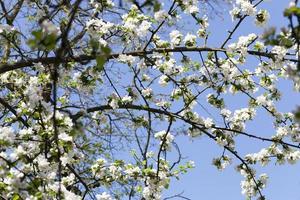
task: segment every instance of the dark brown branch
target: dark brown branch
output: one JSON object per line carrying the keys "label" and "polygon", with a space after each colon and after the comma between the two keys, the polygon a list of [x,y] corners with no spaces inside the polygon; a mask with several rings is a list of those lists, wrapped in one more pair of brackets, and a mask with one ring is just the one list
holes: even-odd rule
{"label": "dark brown branch", "polygon": [[[21,60],[17,62],[9,64],[4,64],[0,65],[0,74],[17,69],[19,69],[32,66],[36,63],[49,64],[57,64],[71,62],[71,61],[76,62],[88,62],[96,59],[96,56],[91,55],[80,55],[73,57],[63,57],[65,58],[53,57],[33,58],[25,60]],[[199,47],[187,48],[189,47],[176,47],[174,48],[155,48],[150,50],[142,51],[134,51],[122,53],[117,53],[111,54],[107,57],[108,61],[110,59],[117,58],[120,54],[124,54],[134,56],[142,56],[151,54],[156,53],[181,52],[225,52],[228,50],[221,48]],[[269,52],[262,52],[249,50],[248,53],[255,56],[260,56],[273,59],[277,54]],[[298,62],[298,59],[285,58],[286,61]],[[98,57],[102,55],[97,55]],[[286,54],[289,55],[291,54]]]}

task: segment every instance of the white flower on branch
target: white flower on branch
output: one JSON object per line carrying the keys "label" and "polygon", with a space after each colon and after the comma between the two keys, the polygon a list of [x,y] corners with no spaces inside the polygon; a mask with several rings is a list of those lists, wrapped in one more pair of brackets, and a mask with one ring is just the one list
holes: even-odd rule
{"label": "white flower on branch", "polygon": [[170,32],[169,37],[170,35],[171,44],[173,44],[175,46],[179,46],[182,40],[183,36],[178,30],[174,30]]}
{"label": "white flower on branch", "polygon": [[56,36],[60,35],[61,32],[59,27],[58,27],[50,21],[48,20],[44,20],[41,24],[42,29],[43,33],[45,33],[47,35],[54,35]]}
{"label": "white flower on branch", "polygon": [[248,0],[236,0],[236,2],[240,7],[240,8],[243,13],[243,14],[247,15],[254,16],[256,12],[256,9],[252,3]]}
{"label": "white flower on branch", "polygon": [[183,40],[184,43],[186,47],[195,47],[196,45],[196,39],[197,39],[196,35],[195,35],[188,33]]}
{"label": "white flower on branch", "polygon": [[96,199],[99,200],[112,200],[114,199],[110,196],[111,195],[105,192],[104,192],[101,194],[96,195]]}
{"label": "white flower on branch", "polygon": [[172,141],[173,143],[174,137],[169,131],[167,134],[167,132],[163,130],[164,131],[160,131],[154,134],[154,137],[157,139],[161,140],[160,145],[164,145],[162,146],[163,148],[161,149],[166,150],[170,150],[171,146]]}

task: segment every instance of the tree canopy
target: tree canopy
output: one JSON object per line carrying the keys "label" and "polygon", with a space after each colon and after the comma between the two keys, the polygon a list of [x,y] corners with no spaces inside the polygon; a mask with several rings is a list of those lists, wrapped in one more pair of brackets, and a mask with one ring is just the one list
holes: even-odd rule
{"label": "tree canopy", "polygon": [[[180,136],[194,140],[205,137],[215,142],[216,147],[223,150],[219,157],[212,158],[212,165],[221,170],[233,166],[243,178],[241,182],[241,192],[248,199],[257,198],[261,200],[266,199],[263,189],[267,186],[268,175],[256,173],[256,167],[277,164],[295,164],[300,158],[300,137],[299,112],[282,112],[276,105],[285,93],[278,86],[284,78],[293,82],[295,91],[300,91],[299,61],[300,29],[300,9],[297,5],[298,1],[292,1],[283,14],[289,23],[278,31],[274,28],[268,28],[262,36],[254,34],[238,35],[238,29],[248,18],[259,27],[265,27],[270,17],[269,11],[264,9],[264,0],[236,0],[223,2],[204,0],[62,0],[0,0],[0,191],[1,199],[26,200],[65,199],[93,199],[100,200],[127,199],[156,200],[166,198],[163,194],[172,183],[191,170],[197,170],[194,162],[185,158],[177,141]],[[228,32],[224,31],[224,40],[216,45],[214,33],[209,27],[210,18],[218,12],[218,4],[225,4],[232,19],[232,24]],[[246,125],[255,119],[259,111],[265,112],[273,123],[273,131],[271,135],[249,132]],[[241,153],[236,146],[240,137],[247,138],[254,145],[263,142],[268,145],[257,152]],[[239,96],[246,98],[247,106],[229,107],[230,100]],[[174,192],[174,196],[168,198],[188,198]]]}

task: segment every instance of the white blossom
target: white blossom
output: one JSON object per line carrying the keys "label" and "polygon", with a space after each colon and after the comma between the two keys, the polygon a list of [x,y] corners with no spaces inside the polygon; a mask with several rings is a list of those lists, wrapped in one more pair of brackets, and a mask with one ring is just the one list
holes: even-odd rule
{"label": "white blossom", "polygon": [[121,103],[128,104],[126,103],[131,103],[133,100],[131,96],[125,95],[127,96],[122,97],[121,101],[123,102]]}
{"label": "white blossom", "polygon": [[151,26],[151,22],[147,21],[143,21],[138,27],[136,31],[137,35],[141,37],[146,36]]}
{"label": "white blossom", "polygon": [[120,54],[118,57],[118,61],[122,63],[127,63],[128,65],[132,65],[135,61],[136,58],[130,55]]}
{"label": "white blossom", "polygon": [[204,126],[207,128],[211,128],[214,124],[213,120],[211,118],[207,118],[203,120],[204,122]]}
{"label": "white blossom", "polygon": [[114,26],[114,24],[110,22],[106,22],[101,19],[90,19],[90,20],[86,22],[86,28],[91,35],[94,36],[93,34],[97,34],[101,35],[101,36],[106,34],[110,32]]}
{"label": "white blossom", "polygon": [[143,96],[147,98],[150,98],[152,96],[153,92],[151,88],[147,88],[145,89],[144,89],[141,91]]}
{"label": "white blossom", "polygon": [[240,17],[241,9],[236,7],[234,7],[230,12],[230,13],[232,20],[233,21],[238,18]]}
{"label": "white blossom", "polygon": [[96,0],[90,0],[90,4],[97,10],[102,10],[104,8],[109,8],[114,6],[115,5],[113,1],[111,0],[104,0],[100,2],[99,2]]}
{"label": "white blossom", "polygon": [[44,20],[41,24],[42,29],[43,33],[47,34],[48,35],[52,35],[52,34],[56,36],[60,35],[61,32],[59,27],[55,26],[52,22],[48,20]]}
{"label": "white blossom", "polygon": [[96,195],[96,199],[99,200],[113,200],[111,196],[109,196],[111,195],[105,192],[104,192],[101,194]]}
{"label": "white blossom", "polygon": [[168,83],[169,78],[165,75],[161,75],[159,79],[159,84],[162,86],[166,86]]}
{"label": "white blossom", "polygon": [[160,139],[161,140],[160,145],[164,144],[163,149],[164,150],[170,150],[171,146],[172,141],[173,143],[174,137],[169,131],[168,133],[164,130],[162,131],[160,131],[154,134],[154,136],[156,139]]}
{"label": "white blossom", "polygon": [[11,143],[13,142],[15,137],[13,129],[10,127],[0,127],[0,140]]}
{"label": "white blossom", "polygon": [[178,30],[172,30],[174,31],[170,32],[169,37],[170,35],[171,44],[173,44],[175,46],[181,45],[180,44],[182,40],[183,36]]}
{"label": "white blossom", "polygon": [[197,37],[195,35],[188,33],[185,37],[183,41],[185,45],[185,46],[189,47],[193,47],[196,46],[196,41]]}
{"label": "white blossom", "polygon": [[114,109],[120,108],[119,107],[118,100],[116,99],[112,99],[109,103],[110,106]]}
{"label": "white blossom", "polygon": [[281,46],[274,46],[272,49],[272,53],[277,54],[275,55],[276,59],[276,60],[281,61],[285,56],[287,52],[287,49]]}
{"label": "white blossom", "polygon": [[268,11],[266,10],[259,10],[257,14],[256,15],[255,24],[258,26],[262,27],[266,25],[270,17],[270,15]]}
{"label": "white blossom", "polygon": [[168,17],[169,16],[167,12],[164,10],[160,10],[154,13],[154,19],[157,21],[162,21]]}
{"label": "white blossom", "polygon": [[58,137],[59,139],[67,142],[68,141],[72,141],[72,137],[67,134],[64,132],[63,132],[59,134]]}
{"label": "white blossom", "polygon": [[236,0],[236,2],[240,7],[241,10],[244,14],[252,16],[255,15],[256,12],[256,8],[251,3],[249,0]]}
{"label": "white blossom", "polygon": [[288,153],[286,156],[287,161],[291,164],[295,164],[300,158],[300,151],[295,151]]}
{"label": "white blossom", "polygon": [[183,0],[181,1],[184,6],[184,10],[186,13],[193,14],[197,13],[199,10],[198,5],[196,4],[198,4],[197,0]]}

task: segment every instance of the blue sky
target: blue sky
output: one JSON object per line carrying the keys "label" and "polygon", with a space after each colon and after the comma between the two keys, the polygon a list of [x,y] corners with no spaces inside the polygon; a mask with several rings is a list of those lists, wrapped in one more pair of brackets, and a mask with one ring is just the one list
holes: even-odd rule
{"label": "blue sky", "polygon": [[[243,178],[239,173],[235,171],[233,164],[221,172],[211,165],[212,158],[222,155],[222,149],[217,146],[214,142],[205,137],[191,141],[188,137],[180,137],[175,139],[181,148],[183,156],[187,156],[187,160],[195,160],[196,168],[191,171],[186,175],[182,176],[181,180],[173,182],[169,190],[165,195],[184,192],[184,196],[194,200],[204,199],[209,200],[223,199],[234,200],[246,199],[241,193],[240,182]],[[299,164],[278,166],[272,162],[268,167],[256,167],[258,174],[266,172],[269,176],[269,180],[266,188],[263,192],[269,200],[300,200],[300,181]],[[210,30],[212,34],[209,44],[214,46],[219,46],[227,35],[225,32],[234,26],[229,15],[226,12],[222,15],[224,19],[217,17],[210,21]],[[287,25],[287,21],[283,16],[283,9],[287,7],[290,2],[286,0],[272,0],[262,3],[259,8],[266,9],[270,12],[271,18],[268,25],[279,28]],[[278,86],[283,94],[282,100],[277,104],[280,112],[289,112],[295,110],[297,104],[299,104],[300,94],[293,92],[291,81],[285,81],[281,79]],[[274,132],[270,118],[265,112],[259,109],[256,119],[252,122],[248,124],[247,129],[249,132],[261,135],[269,135]],[[243,153],[240,155],[259,151],[261,147],[265,147],[270,143],[262,143],[246,138],[242,138],[237,141],[237,148]],[[252,33],[261,34],[263,29],[257,28],[254,24],[253,19],[249,18],[240,27],[234,36],[235,37]],[[230,96],[228,99],[231,107],[242,107],[247,105],[245,99],[240,96]]]}

